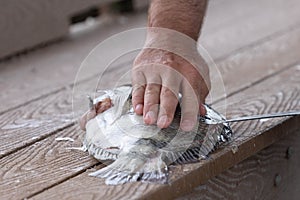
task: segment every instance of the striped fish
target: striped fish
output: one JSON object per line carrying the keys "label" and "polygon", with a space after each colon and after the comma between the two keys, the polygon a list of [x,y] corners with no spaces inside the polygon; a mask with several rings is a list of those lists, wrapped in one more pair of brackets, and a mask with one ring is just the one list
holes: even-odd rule
{"label": "striped fish", "polygon": [[200,117],[196,126],[192,131],[185,132],[180,129],[180,122],[181,116],[180,107],[177,108],[173,121],[169,127],[164,129],[160,129],[155,125],[148,125],[144,124],[142,116],[136,115],[132,107],[131,98],[132,86],[121,86],[112,90],[105,91],[103,95],[93,100],[94,106],[108,99],[112,106],[86,123],[86,133],[83,145],[90,155],[101,161],[108,160],[114,160],[114,162],[99,170],[89,175],[104,178],[107,185],[114,185],[137,181],[161,183],[168,183],[168,166],[175,164],[182,164],[194,162],[204,159],[221,144],[228,141],[231,137],[232,133],[231,129],[227,123],[215,123],[215,121],[222,121],[225,119],[209,106],[205,105],[207,112],[206,116]]}

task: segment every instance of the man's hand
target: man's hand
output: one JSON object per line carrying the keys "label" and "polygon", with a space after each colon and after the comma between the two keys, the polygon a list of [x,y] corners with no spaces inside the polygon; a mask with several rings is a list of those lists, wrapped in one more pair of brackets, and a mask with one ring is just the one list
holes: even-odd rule
{"label": "man's hand", "polygon": [[156,124],[161,128],[165,128],[169,126],[173,119],[178,102],[178,94],[182,93],[181,104],[181,110],[182,114],[181,125],[181,129],[185,131],[190,131],[195,125],[197,120],[198,114],[205,115],[205,109],[203,105],[205,98],[208,94],[210,86],[208,68],[204,61],[198,53],[194,53],[193,59],[195,63],[192,64],[178,55],[164,50],[156,49],[143,49],[134,62],[132,77],[133,90],[132,97],[133,104],[136,114],[143,114],[145,124]]}
{"label": "man's hand", "polygon": [[152,0],[149,10],[148,23],[148,29],[145,47],[138,56],[134,63],[132,75],[133,93],[133,106],[137,114],[143,114],[145,124],[152,124],[156,123],[161,128],[165,128],[169,126],[173,119],[174,114],[178,101],[178,97],[179,91],[182,95],[181,104],[182,113],[181,128],[185,131],[191,130],[195,125],[199,111],[203,116],[206,109],[202,106],[210,88],[210,83],[207,66],[197,51],[197,46],[196,42],[198,38],[207,4],[207,0]]}
{"label": "man's hand", "polygon": [[84,114],[83,114],[79,120],[79,122],[81,129],[85,131],[86,129],[86,125],[88,121],[94,118],[100,113],[102,113],[107,110],[113,106],[112,102],[110,98],[106,98],[96,104],[89,110]]}

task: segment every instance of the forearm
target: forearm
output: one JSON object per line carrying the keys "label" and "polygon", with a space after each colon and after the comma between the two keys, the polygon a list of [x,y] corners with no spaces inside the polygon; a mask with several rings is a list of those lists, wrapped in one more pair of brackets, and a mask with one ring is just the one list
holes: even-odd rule
{"label": "forearm", "polygon": [[151,5],[149,10],[148,25],[150,27],[157,27],[166,28],[178,31],[187,35],[197,41],[199,34],[204,16],[206,10],[207,0],[152,0]]}
{"label": "forearm", "polygon": [[146,41],[143,49],[135,60],[132,72],[132,82],[133,86],[132,101],[136,114],[143,115],[145,124],[157,124],[158,127],[165,128],[171,125],[178,102],[178,94],[182,93],[181,104],[182,118],[180,124],[181,129],[185,131],[191,131],[194,127],[198,118],[198,110],[201,115],[205,115],[205,109],[202,103],[204,103],[210,87],[209,74],[208,66],[200,55],[197,49],[197,42],[206,8],[207,0],[152,0],[149,11],[149,15]]}

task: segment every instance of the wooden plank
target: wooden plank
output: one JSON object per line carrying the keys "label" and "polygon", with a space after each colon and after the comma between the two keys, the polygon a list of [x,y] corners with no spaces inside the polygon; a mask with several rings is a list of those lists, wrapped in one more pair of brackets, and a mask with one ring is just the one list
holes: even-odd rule
{"label": "wooden plank", "polygon": [[[131,28],[135,28],[144,25],[146,20],[146,14],[140,14],[137,16],[132,16],[122,24],[115,19],[116,23],[114,24],[104,24],[100,25],[96,23],[94,27],[92,27],[90,31],[80,31],[63,41],[44,48],[19,57],[15,57],[5,62],[0,62],[0,89],[6,91],[0,94],[0,101],[5,103],[0,104],[0,113],[25,104],[30,101],[58,91],[70,86],[75,80],[76,74],[79,69],[82,62],[92,49],[101,42],[110,36]],[[97,73],[102,70],[102,66],[98,66],[98,70],[94,69],[93,73]],[[22,98],[12,98],[17,96],[22,96]],[[113,46],[110,50],[114,50]]]}
{"label": "wooden plank", "polygon": [[[24,108],[24,110],[28,110],[28,108],[36,109],[37,106],[35,105],[40,105],[40,107],[42,102],[43,104],[41,105],[48,105],[43,107],[42,108],[37,110],[34,114],[26,114],[29,116],[32,115],[34,118],[35,114],[40,113],[43,111],[45,115],[45,116],[50,115],[51,115],[51,113],[55,113],[59,111],[60,109],[61,111],[65,110],[60,108],[68,107],[68,104],[64,103],[57,103],[57,105],[59,105],[56,109],[50,108],[52,107],[46,107],[50,105],[53,106],[52,104],[42,101],[37,104],[34,104],[34,102],[31,106],[30,103],[27,108]],[[48,99],[50,103],[54,99],[60,99],[59,95],[57,95],[53,96],[53,99]],[[32,131],[32,129],[29,130],[31,131],[26,132],[26,131],[22,134],[26,135],[30,135],[28,136],[31,137],[30,133],[33,132],[33,133],[36,131]],[[15,157],[21,153],[21,155],[23,150],[21,150],[21,152],[19,151],[12,155]],[[19,136],[22,142],[27,140]],[[12,140],[8,141],[3,143],[11,143]],[[47,188],[49,185],[40,185]],[[65,92],[63,92],[60,95],[65,96]],[[53,168],[54,171],[57,170],[59,171],[59,169],[55,168]],[[9,135],[11,134],[3,133],[5,134],[0,134],[3,135]],[[51,111],[50,112],[50,113],[46,113],[47,110]],[[22,110],[19,110],[19,113],[22,113]],[[11,113],[11,115],[15,115],[15,113]],[[296,81],[298,77],[295,77],[295,79]],[[36,132],[42,132],[41,130],[40,130]],[[30,148],[34,148],[30,146],[31,147],[26,148],[26,149]],[[45,142],[41,142],[42,145]],[[53,174],[52,179],[54,176],[54,172]],[[233,102],[233,106],[234,104],[236,102]],[[73,176],[68,174],[68,176]],[[10,181],[6,181],[4,182],[8,182]],[[56,157],[54,160],[57,159]],[[57,125],[58,124],[54,125],[57,126]],[[25,154],[26,156],[28,155],[26,154]],[[49,183],[51,183],[50,186],[52,183],[52,182]],[[298,73],[293,73],[296,74]],[[5,140],[0,140],[3,141]],[[58,177],[61,178],[63,177]],[[36,188],[39,189],[41,188]],[[285,78],[284,76],[283,78]],[[59,109],[57,109],[58,107]],[[6,159],[5,157],[4,159]],[[43,174],[42,176],[44,176]],[[59,180],[61,180],[60,178]],[[297,67],[296,68],[297,70]]]}
{"label": "wooden plank", "polygon": [[[26,135],[28,134],[28,138],[26,138],[25,137],[25,141],[20,140],[18,144],[21,144],[16,148],[15,149],[16,146],[11,149],[13,149],[17,150],[27,145],[28,144],[32,144],[30,143],[34,142],[38,140],[31,140],[31,142],[27,143],[29,137],[30,138],[38,137],[36,135],[32,137],[31,133],[35,133],[34,128],[35,127],[31,127],[28,131],[26,131],[23,133],[21,133],[21,131],[16,132],[16,133]],[[50,117],[51,116],[56,116],[53,113],[57,112],[57,109],[49,108],[51,109],[46,109],[46,112],[38,110],[39,113],[40,111],[40,114],[34,116],[33,120],[34,119],[37,117],[41,117],[42,118],[46,116]],[[42,105],[47,105],[47,103],[51,101],[44,100],[48,98],[42,98],[39,100],[35,102],[34,102],[28,107],[32,112],[33,108],[37,108]],[[10,119],[10,121],[8,120],[7,122],[12,122],[16,119],[11,116],[12,115],[14,115],[16,110],[6,113],[4,118],[2,119]],[[45,137],[49,135],[49,132],[50,128],[46,130],[48,131],[42,132],[44,131],[40,129],[38,130],[39,134],[37,134],[39,138],[37,139],[39,140],[43,138],[43,136]],[[1,133],[1,135],[7,135],[5,136],[10,137],[10,139],[8,139],[8,143],[9,142],[16,139],[14,138],[19,138],[13,132],[13,130],[10,134],[6,134],[6,132],[4,132],[4,134]],[[68,114],[70,113],[70,109],[62,109],[61,114]],[[290,49],[286,50],[289,51],[291,50],[291,54],[292,54],[291,58],[295,58],[296,57],[296,53],[294,54],[292,53],[297,52],[296,49],[293,51]],[[54,123],[53,128],[52,126],[54,132],[51,132],[51,134],[56,132],[58,125]],[[68,90],[63,90],[60,95],[65,97],[65,93],[68,93]],[[260,58],[262,63],[268,65],[268,63],[264,63],[267,61],[263,59],[265,58]],[[299,40],[295,39],[297,40],[292,40],[291,44],[289,43],[288,45],[294,44]],[[23,113],[23,115],[28,116],[27,119],[30,119],[31,114],[26,115],[26,114]],[[61,99],[59,95],[58,94],[57,99],[53,102],[55,102],[60,99]],[[246,53],[245,53],[244,56],[245,56],[244,59],[247,58],[245,57],[250,55]],[[283,61],[283,66],[286,64],[284,60],[286,59],[282,59]],[[231,67],[232,72],[233,72],[237,69],[232,69]],[[259,53],[255,55],[261,55],[262,52]],[[278,49],[278,45],[276,48],[274,47],[273,46],[274,49]],[[282,58],[280,57],[276,59],[280,60]],[[283,44],[284,40],[279,44]],[[284,57],[288,60],[289,60],[288,57]],[[279,53],[281,52],[279,50],[278,54],[281,56]],[[243,65],[242,59],[240,61]],[[251,63],[251,61],[249,58],[249,63]],[[22,145],[22,142],[26,143],[25,144]],[[245,81],[240,79],[240,81],[242,81],[244,82]],[[269,75],[273,73],[271,72],[270,74],[268,71]],[[238,85],[239,81],[237,81],[237,85]],[[67,102],[69,101],[70,103],[70,100],[66,100]],[[252,51],[255,52],[258,50],[256,48],[256,51]],[[288,38],[289,35],[285,37]],[[64,106],[67,107],[68,107],[68,105]],[[66,111],[66,113],[62,112],[65,111]],[[61,122],[58,123],[61,125]],[[42,125],[46,125],[44,124],[39,124]],[[269,43],[269,45],[271,44],[273,43]],[[7,118],[7,116],[9,117],[11,118]],[[260,65],[263,66],[263,64]],[[248,85],[248,83],[245,84]],[[7,123],[4,124],[7,125]],[[10,98],[12,97],[11,95]]]}
{"label": "wooden plank", "polygon": [[25,106],[20,108],[4,114],[0,116],[0,138],[1,142],[0,151],[0,158],[8,154],[17,150],[22,147],[32,143],[48,136],[65,127],[70,126],[74,121],[72,114],[70,92],[62,91],[53,95],[35,102],[33,102]]}
{"label": "wooden plank", "polygon": [[288,27],[292,27],[300,23],[299,19],[300,15],[297,8],[300,2],[297,0],[288,1],[280,0],[249,1],[245,0],[232,0],[230,1],[216,1],[216,5],[214,1],[210,1],[200,42],[214,58],[224,57],[224,55],[229,55],[230,53],[246,46],[262,40],[273,34],[280,32]]}
{"label": "wooden plank", "polygon": [[[78,68],[78,65],[72,66],[72,62],[68,63],[69,59],[54,61],[55,57],[50,58],[50,59],[37,52],[41,59],[36,61],[36,59],[22,63],[29,66],[32,61],[33,63],[30,70],[21,67],[20,65],[18,69],[8,65],[8,66],[1,71],[1,88],[7,88],[6,92],[0,94],[1,101],[6,103],[0,105],[0,113],[2,113],[9,109],[13,108],[14,106],[21,105],[34,98],[38,98],[49,93],[58,91],[63,88],[61,86],[72,82],[75,78],[75,72],[68,74],[72,67]],[[234,82],[227,78],[227,74],[234,73],[240,73],[246,69],[244,68],[252,68],[253,62],[259,68],[268,67],[268,69],[261,73],[250,73],[247,77],[249,82],[245,81],[242,81],[244,87],[254,82],[283,68],[287,65],[294,63],[298,58],[298,43],[300,39],[299,29],[296,29],[279,37],[240,52],[229,57],[217,64],[218,68],[223,75],[222,77],[225,83],[226,89],[232,91],[237,89],[237,87],[241,87],[241,82],[238,81]],[[94,62],[90,64],[90,74],[95,74],[104,69],[99,69],[99,65]],[[62,58],[69,57],[68,54],[69,49],[63,49],[67,51],[57,51],[62,54]],[[217,96],[224,91],[213,91],[212,96]],[[51,54],[58,49],[50,47],[48,54]],[[78,57],[72,61],[79,63],[83,57]],[[54,69],[49,68],[49,63],[52,63]],[[212,77],[213,83],[218,77]],[[15,96],[22,96],[22,98],[11,98]],[[283,52],[289,51],[288,55]],[[53,78],[63,76],[63,78]],[[255,72],[260,70],[252,70]],[[210,73],[214,75],[218,73]],[[23,83],[19,83],[21,79]],[[61,67],[62,63],[64,67]],[[13,70],[9,68],[10,66]],[[86,76],[82,78],[87,78]]]}
{"label": "wooden plank", "polygon": [[[212,89],[207,100],[209,102],[217,101],[221,98],[232,94],[244,88],[247,88],[269,76],[283,70],[288,66],[295,64],[298,60],[299,56],[297,49],[297,45],[300,41],[300,29],[296,28],[287,33],[251,47],[235,53],[223,60],[216,63],[217,68],[211,66],[211,73]],[[219,85],[224,84],[224,88]]]}
{"label": "wooden plank", "polygon": [[[0,161],[1,170],[0,171],[0,189],[1,187],[0,194],[1,199],[23,199],[33,194],[49,187],[53,186],[66,179],[76,175],[95,165],[98,162],[87,154],[81,151],[73,151],[66,149],[73,146],[79,147],[83,138],[83,133],[78,126],[71,126],[73,127],[67,128],[60,132],[41,141],[35,143],[21,150],[3,158]],[[55,138],[64,138],[68,137],[75,140],[75,142],[69,141],[56,141]]]}
{"label": "wooden plank", "polygon": [[[211,155],[209,159],[197,163],[171,167],[170,179],[171,185],[163,185],[140,183],[128,183],[124,185],[112,186],[105,186],[104,180],[88,176],[88,172],[83,173],[37,195],[32,199],[54,199],[58,197],[69,199],[86,198],[123,199],[137,198],[154,199],[170,199],[181,195],[190,191],[195,187],[213,177],[266,147],[283,137],[299,129],[300,117],[285,119],[276,119],[265,121],[244,122],[233,124],[232,128],[235,134],[232,142]],[[241,93],[237,93],[229,98],[228,101],[233,103],[228,105],[229,115],[240,114],[246,110],[247,114],[260,113],[279,110],[287,110],[300,109],[300,103],[299,99],[300,93],[300,86],[299,82],[300,74],[299,67],[296,66],[288,70],[264,81],[248,89]],[[272,86],[282,81],[276,88]],[[256,95],[261,92],[265,95]],[[237,105],[237,101],[242,102]],[[242,103],[247,101],[247,105]]]}
{"label": "wooden plank", "polygon": [[204,184],[194,189],[192,193],[178,198],[178,200],[182,200],[187,199],[191,200],[202,199],[243,199],[247,196],[247,199],[285,199],[287,198],[293,200],[299,199],[300,193],[299,185],[300,183],[300,171],[299,173],[300,161],[299,157],[300,151],[300,128],[294,133],[281,139],[276,143],[254,155],[224,172],[213,178]]}
{"label": "wooden plank", "polygon": [[[72,88],[68,87],[53,94],[31,102],[23,106],[0,115],[0,158],[1,158],[24,147],[51,135],[52,135],[65,128],[71,126],[75,123],[77,126],[77,120],[88,108],[88,103],[86,95],[91,93],[98,81],[97,77],[90,80],[83,81],[76,87],[76,91]],[[117,71],[112,71],[107,75],[113,80],[124,75],[122,68]]]}
{"label": "wooden plank", "polygon": [[[298,28],[289,33],[264,43],[241,52],[228,58],[218,65],[221,72],[227,94],[223,91],[218,89],[223,87],[213,87],[211,95],[213,98],[207,100],[215,101],[223,97],[234,93],[283,69],[287,66],[295,62],[300,58],[298,57],[300,37],[300,29]],[[62,90],[48,97],[46,96],[36,101],[17,109],[5,113],[0,116],[0,138],[3,143],[0,150],[1,155],[5,155],[42,138],[54,132],[58,129],[71,124],[72,122],[66,122],[66,115],[68,120],[73,119],[71,113],[72,91],[69,89],[62,89]],[[110,80],[118,80],[118,74],[121,75],[129,67],[122,68],[117,63],[113,70],[107,73],[104,79],[109,81],[103,81],[104,86],[108,87],[110,83],[115,84]],[[16,123],[20,123],[18,121],[23,120],[26,126],[26,120],[38,121],[40,127],[27,127],[30,129],[5,129],[5,126]],[[11,98],[14,96],[22,96],[12,93],[0,93],[2,97],[8,94],[6,103],[0,105],[3,109],[7,106],[7,102],[22,101],[26,96],[22,98]],[[80,84],[81,91],[90,91],[97,83],[98,79],[94,78],[88,82]],[[96,72],[99,66],[97,62],[90,62],[91,73]],[[56,122],[44,120],[45,118],[58,120]],[[63,107],[55,106],[61,104],[65,105]],[[84,103],[85,97],[81,97]],[[18,140],[14,137],[18,134]],[[212,77],[213,83],[216,78]],[[46,110],[42,105],[46,105]],[[88,94],[83,92],[81,95]],[[39,85],[38,81],[35,85]],[[44,77],[39,77],[38,80]]]}
{"label": "wooden plank", "polygon": [[[109,36],[128,29],[145,26],[147,17],[145,13],[125,17],[113,19],[114,24],[98,25],[102,23],[96,22],[93,27],[87,28],[88,30],[78,32],[72,35],[62,42],[33,52],[29,54],[14,58],[8,62],[4,62],[0,63],[0,88],[4,88],[6,92],[0,94],[0,101],[5,103],[0,105],[0,113],[24,104],[25,103],[51,93],[56,92],[74,81],[78,69],[81,63],[86,56],[99,42],[104,40]],[[278,0],[270,2],[270,0],[257,1],[241,1],[235,0],[225,1],[215,0],[210,2],[205,23],[203,29],[203,33],[201,38],[201,42],[205,47],[214,59],[224,58],[230,51],[234,51],[258,41],[265,40],[270,40],[283,35],[282,30],[289,30],[291,26],[295,26],[300,18],[296,16],[300,12],[295,12],[299,1],[293,0],[287,2],[283,0]],[[272,51],[269,55],[275,55],[273,51],[284,50],[284,40],[280,45],[267,51]],[[296,45],[298,41],[294,36],[286,43]],[[231,64],[234,65],[242,64],[242,60],[238,62],[239,58],[235,58]],[[296,54],[299,50],[295,49],[295,51],[291,51],[289,56],[292,64],[292,56]],[[279,63],[281,58],[275,57],[274,64]],[[24,98],[11,98],[15,96],[21,96]],[[99,70],[99,65],[94,69]]]}

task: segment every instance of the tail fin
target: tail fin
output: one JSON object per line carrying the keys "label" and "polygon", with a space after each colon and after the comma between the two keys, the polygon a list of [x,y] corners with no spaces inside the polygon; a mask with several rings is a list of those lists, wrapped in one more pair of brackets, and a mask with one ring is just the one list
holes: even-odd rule
{"label": "tail fin", "polygon": [[112,185],[123,184],[127,182],[136,182],[134,181],[151,182],[159,183],[163,184],[168,182],[168,169],[166,163],[162,159],[160,153],[157,151],[151,151],[151,155],[149,155],[149,152],[141,154],[134,151],[129,152],[121,152],[117,160],[110,165],[90,174],[92,176],[103,178],[106,178],[105,183],[108,185]]}

